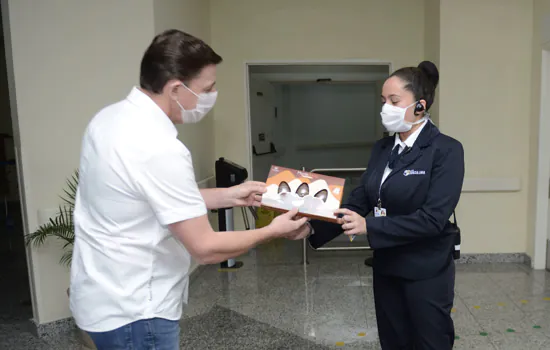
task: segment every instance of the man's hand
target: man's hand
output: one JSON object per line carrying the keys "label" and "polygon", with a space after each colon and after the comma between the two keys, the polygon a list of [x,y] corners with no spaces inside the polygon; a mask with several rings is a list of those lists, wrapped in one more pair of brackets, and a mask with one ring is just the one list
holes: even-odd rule
{"label": "man's hand", "polygon": [[251,206],[259,207],[261,203],[261,198],[262,194],[266,192],[267,188],[266,184],[261,182],[250,181],[242,184],[231,187],[227,189],[228,200],[233,204],[231,205],[236,207]]}
{"label": "man's hand", "polygon": [[343,215],[343,217],[338,219],[338,223],[341,225],[343,230],[346,235],[360,235],[367,234],[366,220],[362,216],[355,212],[348,209],[339,209],[333,214],[338,215]]}
{"label": "man's hand", "polygon": [[303,239],[307,237],[311,234],[312,230],[312,228],[309,223],[308,221],[305,225],[300,228],[296,230],[291,232],[287,235],[284,237],[290,240],[299,240]]}
{"label": "man's hand", "polygon": [[274,238],[286,238],[290,239],[295,240],[303,238],[309,234],[310,230],[307,218],[297,218],[298,209],[294,209],[284,214],[280,215],[273,219],[271,223],[268,227],[272,232]]}

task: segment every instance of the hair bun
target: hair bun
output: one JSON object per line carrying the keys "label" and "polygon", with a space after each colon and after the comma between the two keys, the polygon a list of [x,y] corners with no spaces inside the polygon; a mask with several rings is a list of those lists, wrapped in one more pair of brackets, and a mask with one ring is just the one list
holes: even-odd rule
{"label": "hair bun", "polygon": [[429,61],[422,61],[418,66],[419,69],[426,74],[426,75],[433,84],[435,89],[435,87],[437,87],[439,80],[439,74],[438,70],[436,66],[433,62]]}

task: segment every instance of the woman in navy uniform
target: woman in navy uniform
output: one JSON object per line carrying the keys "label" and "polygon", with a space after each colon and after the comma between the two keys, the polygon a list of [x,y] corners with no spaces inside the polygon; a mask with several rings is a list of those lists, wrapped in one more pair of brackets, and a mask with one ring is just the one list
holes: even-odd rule
{"label": "woman in navy uniform", "polygon": [[[362,176],[362,184],[352,192],[344,205],[335,213],[339,215],[339,225],[316,221],[311,222],[314,232],[308,239],[313,248],[320,247],[343,232],[347,235],[366,235],[374,252],[373,265],[374,298],[380,342],[383,350],[411,349],[420,350],[426,349],[441,350],[452,349],[454,342],[454,325],[451,317],[454,295],[455,271],[453,256],[456,235],[449,220],[460,198],[464,176],[464,152],[460,142],[441,133],[429,118],[428,112],[433,103],[439,78],[438,70],[433,63],[426,61],[417,66],[398,69],[385,81],[382,91],[382,122],[388,131],[396,135],[383,138],[374,145],[366,172]],[[371,211],[375,215],[366,217]]]}

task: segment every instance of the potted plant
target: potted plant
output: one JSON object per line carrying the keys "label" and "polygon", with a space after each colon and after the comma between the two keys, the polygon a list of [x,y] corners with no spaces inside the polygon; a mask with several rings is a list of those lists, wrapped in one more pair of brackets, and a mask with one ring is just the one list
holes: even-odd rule
{"label": "potted plant", "polygon": [[64,241],[63,248],[64,252],[60,260],[60,264],[70,267],[72,256],[74,240],[74,235],[73,214],[78,183],[79,173],[77,169],[67,181],[63,196],[61,196],[63,203],[59,208],[57,215],[41,226],[34,232],[25,237],[26,246],[32,245],[36,248],[44,244],[47,239],[52,237]]}
{"label": "potted plant", "polygon": [[[67,180],[66,187],[63,191],[64,195],[61,196],[63,203],[59,208],[57,215],[41,226],[34,232],[25,237],[25,241],[27,246],[39,247],[44,244],[46,240],[52,238],[59,239],[64,243],[63,248],[63,254],[60,259],[60,264],[70,268],[72,258],[73,248],[75,236],[74,229],[73,215],[77,190],[78,186],[79,174],[78,170],[75,170],[72,176]],[[87,333],[78,329],[79,336],[84,346],[92,349],[96,349],[91,339]],[[67,289],[67,295],[70,296],[70,289]]]}

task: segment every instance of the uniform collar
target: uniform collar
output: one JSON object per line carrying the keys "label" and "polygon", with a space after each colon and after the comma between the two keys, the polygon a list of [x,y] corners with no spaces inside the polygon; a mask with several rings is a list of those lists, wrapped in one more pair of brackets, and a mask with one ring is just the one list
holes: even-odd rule
{"label": "uniform collar", "polygon": [[161,132],[165,133],[171,137],[177,137],[178,132],[175,126],[161,108],[146,94],[136,87],[133,87],[127,98],[128,101],[136,106],[141,110],[145,110],[147,111],[146,115],[154,119],[155,120],[155,124],[159,126]]}
{"label": "uniform collar", "polygon": [[399,133],[396,133],[395,136],[394,147],[398,145],[400,145],[402,149],[408,148],[412,148],[415,142],[418,138],[425,126],[428,122],[428,120],[425,120],[405,141],[401,141],[400,136],[399,138]]}

